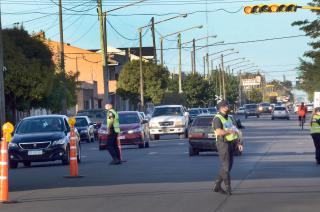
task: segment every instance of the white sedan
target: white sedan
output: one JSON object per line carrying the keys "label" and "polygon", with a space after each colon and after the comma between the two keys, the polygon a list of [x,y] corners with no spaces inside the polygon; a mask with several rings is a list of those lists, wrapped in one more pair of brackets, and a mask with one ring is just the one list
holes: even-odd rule
{"label": "white sedan", "polygon": [[286,107],[278,106],[276,106],[273,110],[271,116],[272,114],[272,118],[270,119],[274,120],[276,118],[280,118],[289,120],[290,118],[289,113]]}

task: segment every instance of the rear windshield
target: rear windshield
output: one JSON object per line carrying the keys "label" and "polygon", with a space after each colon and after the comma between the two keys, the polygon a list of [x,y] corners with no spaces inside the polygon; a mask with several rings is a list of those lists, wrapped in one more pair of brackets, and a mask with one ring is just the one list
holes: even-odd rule
{"label": "rear windshield", "polygon": [[75,127],[85,127],[89,125],[89,124],[86,118],[76,118],[76,122]]}
{"label": "rear windshield", "polygon": [[138,114],[134,113],[125,113],[121,114],[120,112],[119,117],[119,123],[122,124],[129,124],[140,123],[140,120]]}
{"label": "rear windshield", "polygon": [[287,110],[284,108],[286,107],[275,107],[275,109],[273,110],[283,111]]}
{"label": "rear windshield", "polygon": [[195,110],[190,110],[189,113],[191,115],[196,115],[200,114],[200,111],[197,109],[193,109]]}
{"label": "rear windshield", "polygon": [[203,117],[199,118],[196,118],[196,120],[194,120],[192,125],[195,126],[207,127],[211,126],[210,127],[212,126],[213,118],[207,117]]}
{"label": "rear windshield", "polygon": [[91,119],[105,119],[106,117],[106,112],[103,110],[99,110],[95,111],[78,111],[77,115],[80,116],[87,116]]}
{"label": "rear windshield", "polygon": [[245,108],[257,108],[257,105],[246,105]]}

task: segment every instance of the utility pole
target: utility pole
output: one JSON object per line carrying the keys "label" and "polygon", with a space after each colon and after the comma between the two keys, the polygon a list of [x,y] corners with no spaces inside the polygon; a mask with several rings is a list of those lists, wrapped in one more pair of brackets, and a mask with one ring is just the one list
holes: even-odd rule
{"label": "utility pole", "polygon": [[62,10],[62,0],[59,0],[59,22],[60,40],[60,70],[62,71],[63,75],[63,82],[64,92],[62,100],[62,114],[67,115],[67,102],[66,95],[67,91],[66,84],[66,75],[65,71],[64,54],[64,45],[63,28]]}
{"label": "utility pole", "polygon": [[195,43],[195,39],[193,39],[193,52],[192,50],[193,56],[193,74],[195,74],[196,70],[196,50]]}
{"label": "utility pole", "polygon": [[4,74],[3,53],[3,48],[2,31],[1,13],[1,2],[0,4],[0,121],[1,127],[2,127],[6,120],[5,117],[5,103],[4,86],[4,79],[3,72]]}
{"label": "utility pole", "polygon": [[160,41],[161,54],[160,52],[161,56],[160,54],[161,59],[160,57],[161,61],[161,66],[165,65],[164,64],[163,55],[163,39],[161,36]]}
{"label": "utility pole", "polygon": [[239,72],[239,106],[243,105],[242,104],[242,84],[241,86],[242,83],[241,70]]}
{"label": "utility pole", "polygon": [[222,96],[222,72],[221,63],[219,66],[219,95]]}
{"label": "utility pole", "polygon": [[222,80],[223,94],[223,99],[226,100],[226,95],[225,84],[225,80],[224,65],[224,58],[222,53],[221,56],[221,62],[222,76]]}
{"label": "utility pole", "polygon": [[203,72],[205,78],[206,73],[206,69],[205,56],[203,58],[203,68],[204,74]]}
{"label": "utility pole", "polygon": [[179,93],[180,93],[184,92],[182,90],[182,64],[181,60],[182,54],[181,56],[182,52],[181,37],[181,33],[178,34],[178,38],[179,54]]}
{"label": "utility pole", "polygon": [[214,70],[213,65],[213,60],[211,60],[211,80],[213,84],[213,79],[214,73],[213,75]]}
{"label": "utility pole", "polygon": [[[208,77],[207,78],[209,78],[209,73],[211,72],[209,71],[210,68],[209,68],[209,53],[206,54],[207,74]],[[206,77],[205,78],[206,78]]]}
{"label": "utility pole", "polygon": [[155,30],[155,26],[154,17],[152,17],[151,20],[151,28],[152,32],[153,46],[154,50],[153,48],[154,54],[154,63],[157,64],[157,56],[156,43]]}
{"label": "utility pole", "polygon": [[106,38],[107,40],[106,28],[106,14],[103,14],[102,9],[102,0],[98,0],[98,13],[100,32],[100,44],[102,59],[103,74],[104,82],[104,88],[105,102],[106,104],[109,100],[109,80],[108,75],[109,77],[108,71],[108,67],[107,48]]}
{"label": "utility pole", "polygon": [[194,64],[193,55],[193,51],[191,51],[191,62],[192,74],[194,75],[195,74],[194,69]]}
{"label": "utility pole", "polygon": [[140,70],[140,98],[141,106],[141,110],[144,111],[144,88],[143,75],[142,58],[142,28],[139,28],[139,54]]}

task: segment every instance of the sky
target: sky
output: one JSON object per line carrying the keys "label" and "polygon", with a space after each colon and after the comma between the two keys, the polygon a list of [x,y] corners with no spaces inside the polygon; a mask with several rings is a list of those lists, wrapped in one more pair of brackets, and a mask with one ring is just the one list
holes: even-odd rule
{"label": "sky", "polygon": [[[268,80],[276,79],[280,80],[284,79],[294,81],[298,73],[295,69],[299,64],[299,58],[303,58],[303,53],[311,48],[307,45],[311,40],[307,37],[303,36],[271,41],[246,43],[238,43],[242,42],[303,35],[305,34],[297,28],[290,25],[295,21],[307,19],[311,20],[316,19],[316,15],[310,11],[301,9],[294,13],[245,15],[242,8],[247,5],[279,3],[298,3],[298,5],[307,5],[311,0],[288,1],[282,0],[273,1],[229,0],[146,0],[144,2],[108,13],[108,45],[115,47],[133,47],[139,45],[137,28],[148,24],[154,15],[156,22],[184,13],[190,14],[185,18],[179,18],[156,25],[156,32],[157,50],[159,46],[159,39],[161,35],[165,35],[199,25],[203,25],[203,29],[195,29],[182,33],[182,43],[207,36],[217,35],[217,37],[197,41],[197,47],[224,41],[224,45],[217,45],[197,51],[196,59],[197,71],[203,74],[203,56],[208,52],[209,54],[232,48],[240,52],[225,57],[225,61],[233,60],[239,58],[245,58],[262,70]],[[58,0],[34,0],[30,1],[16,0],[0,0],[1,8],[2,28],[9,28],[22,24],[30,33],[44,30],[47,37],[52,40],[59,41],[58,7]],[[100,49],[99,30],[99,25],[96,8],[97,0],[62,0],[63,9],[64,42],[85,49]],[[164,60],[171,72],[178,72],[178,61],[177,36],[175,35],[167,38],[164,42]],[[139,0],[103,0],[103,11],[108,11]],[[191,72],[190,48],[183,48],[182,53],[182,71]],[[151,46],[152,42],[150,29],[146,29],[143,33],[143,46]],[[214,66],[218,66],[219,60],[214,60]],[[236,64],[237,60],[226,64]],[[161,54],[158,50],[158,60]],[[238,69],[233,72],[238,73]]]}

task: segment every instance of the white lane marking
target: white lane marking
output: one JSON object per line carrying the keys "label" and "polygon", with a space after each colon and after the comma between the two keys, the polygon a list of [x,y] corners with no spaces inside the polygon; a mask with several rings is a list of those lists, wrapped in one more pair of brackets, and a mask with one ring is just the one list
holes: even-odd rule
{"label": "white lane marking", "polygon": [[152,155],[158,154],[158,152],[150,152],[147,154]]}
{"label": "white lane marking", "polygon": [[184,152],[184,154],[189,154],[189,152]]}
{"label": "white lane marking", "polygon": [[178,145],[185,145],[185,143],[178,143]]}
{"label": "white lane marking", "polygon": [[100,149],[97,148],[90,148],[90,150],[95,150],[93,151],[98,150]]}

